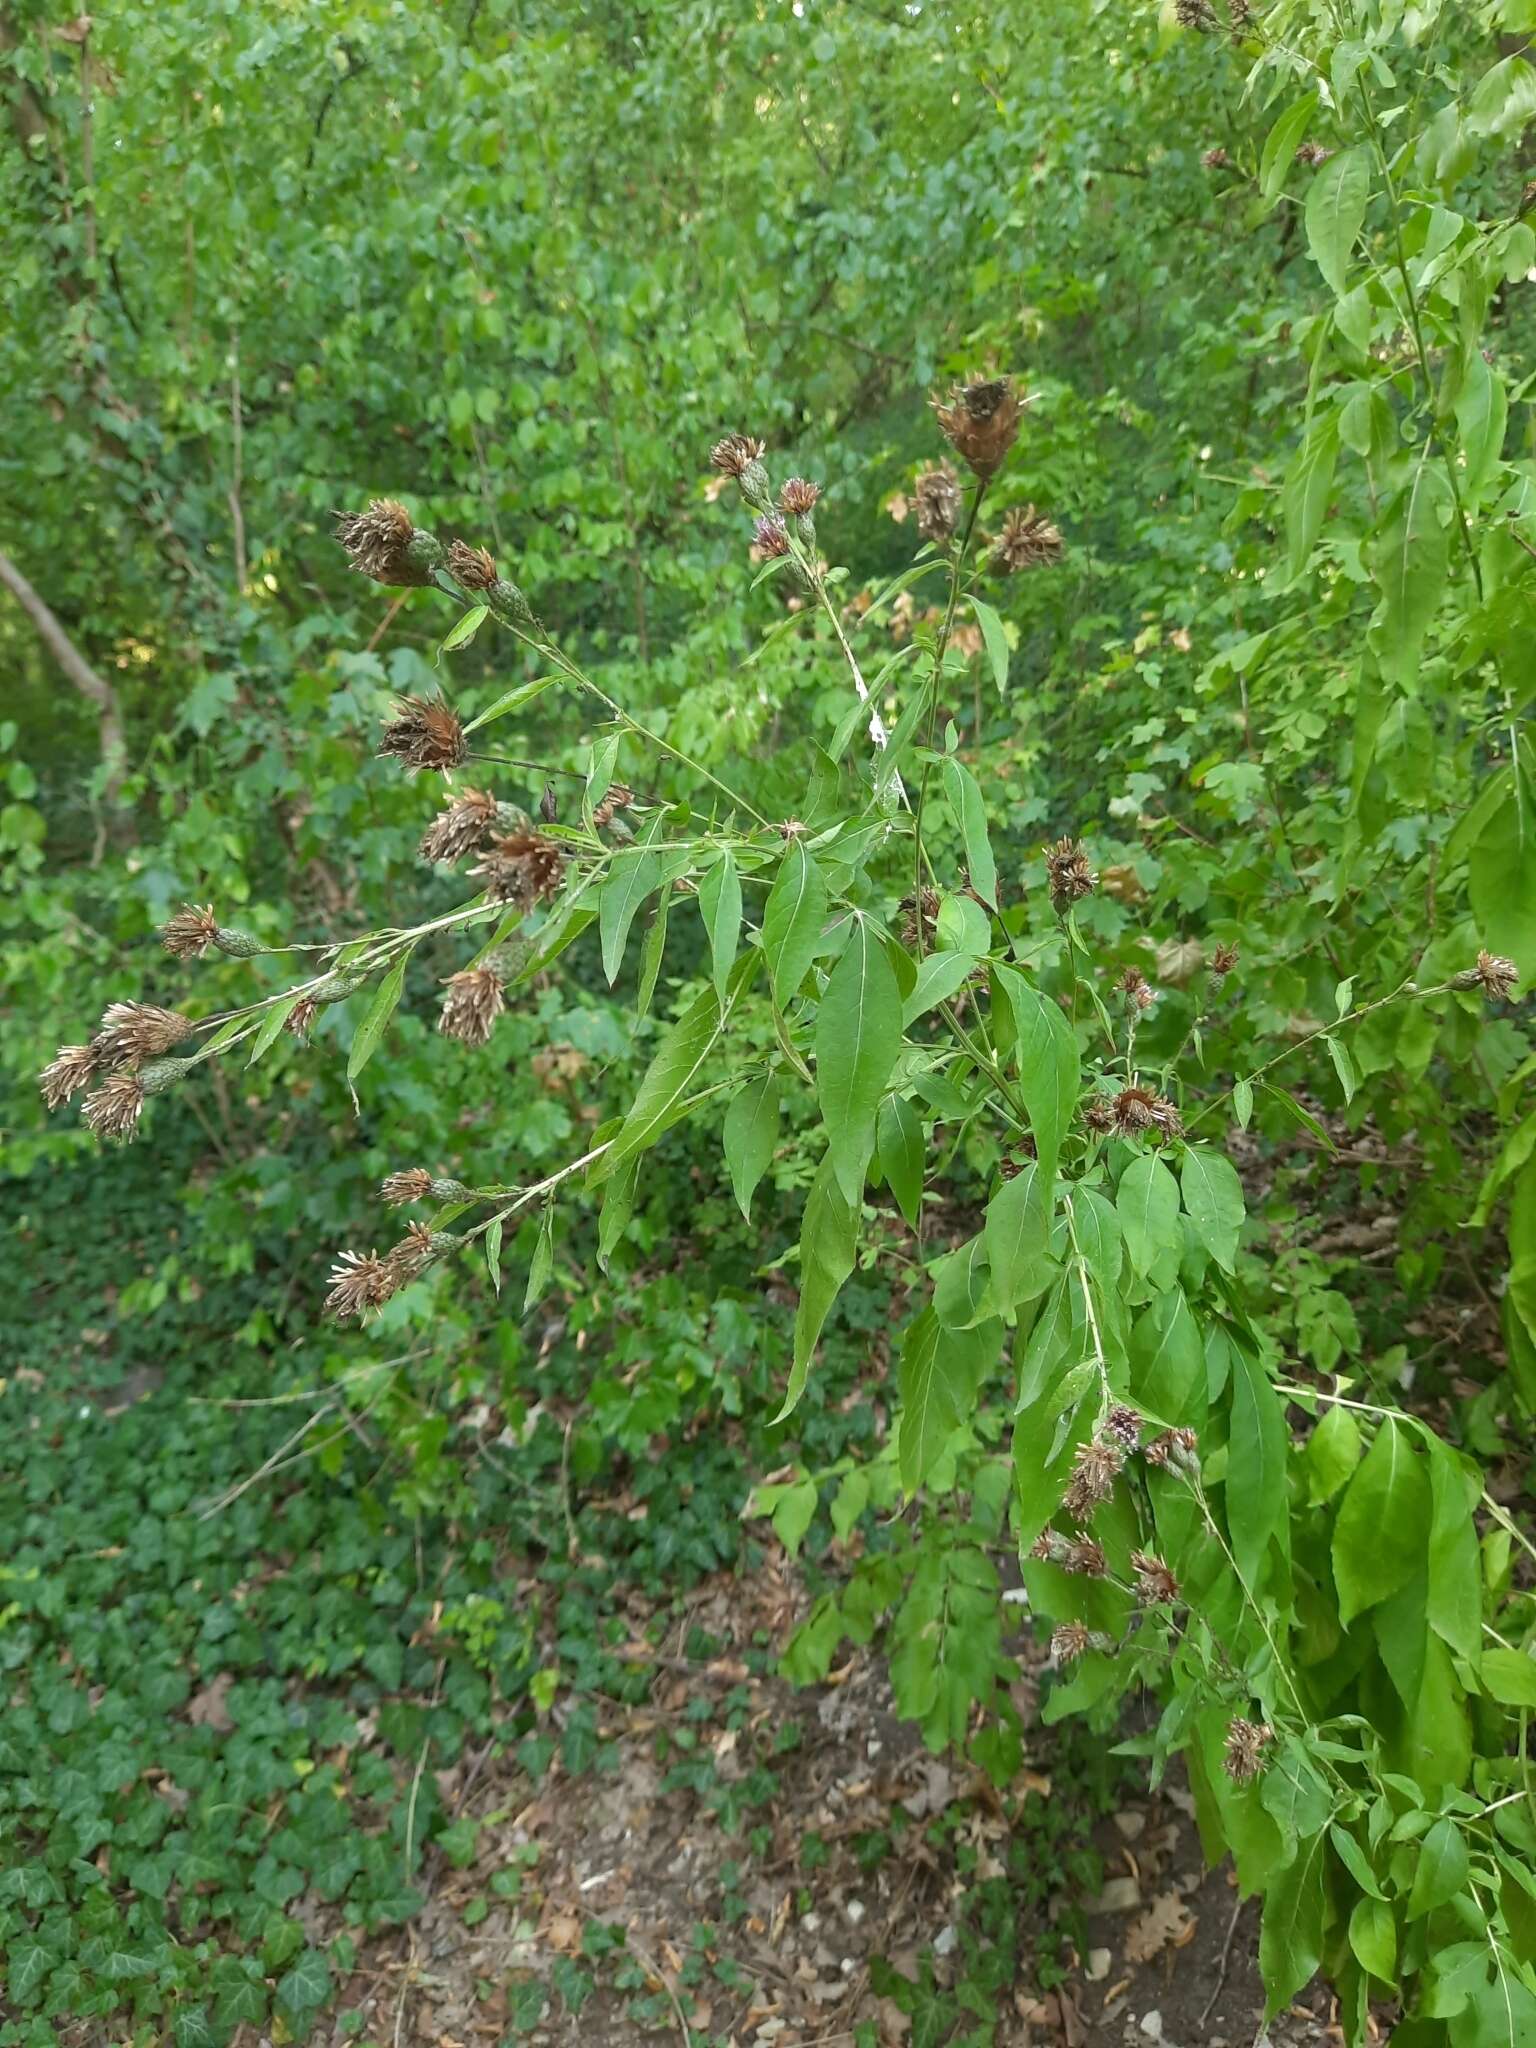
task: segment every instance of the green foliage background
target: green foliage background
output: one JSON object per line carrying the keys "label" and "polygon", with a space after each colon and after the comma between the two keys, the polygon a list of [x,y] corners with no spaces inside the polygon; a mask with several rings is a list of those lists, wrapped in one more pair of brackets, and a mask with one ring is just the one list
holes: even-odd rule
{"label": "green foliage background", "polygon": [[[793,1350],[793,1247],[822,1148],[813,1104],[793,1104],[747,1223],[709,1114],[664,1135],[599,1274],[597,1223],[579,1196],[561,1204],[542,1304],[518,1313],[539,1221],[506,1240],[507,1293],[462,1261],[436,1269],[359,1334],[320,1325],[325,1268],[340,1245],[375,1241],[379,1177],[409,1164],[526,1184],[562,1167],[627,1106],[663,1031],[710,970],[695,904],[674,897],[650,1013],[636,1020],[643,920],[613,989],[589,937],[521,995],[483,1052],[435,1037],[436,985],[470,956],[450,931],[424,939],[354,1109],[344,1066],[367,996],[324,1012],[317,1033],[157,1102],[132,1159],[103,1159],[70,1118],[44,1119],[30,1077],[110,1000],[145,996],[208,1014],[286,985],[273,962],[166,962],[154,929],[188,898],[275,944],[332,940],[446,914],[464,887],[414,857],[436,794],[373,753],[393,693],[450,686],[473,713],[540,668],[504,634],[441,654],[453,606],[351,577],[330,537],[331,509],[398,494],[423,526],[487,544],[603,690],[775,819],[838,809],[823,766],[849,705],[838,649],[756,575],[707,449],[733,428],[764,436],[774,472],[822,479],[821,543],[860,601],[910,565],[912,480],[938,450],[927,392],[988,363],[1020,375],[1034,403],[983,524],[1034,501],[1067,536],[1059,568],[976,585],[1006,627],[1008,693],[974,629],[934,685],[983,793],[1008,933],[1046,930],[1041,841],[1080,833],[1105,884],[1076,914],[1077,941],[1104,991],[1133,964],[1161,987],[1140,1057],[1181,1072],[1217,1146],[1230,1094],[1264,1193],[1210,1298],[1253,1338],[1235,1370],[1267,1442],[1273,1383],[1354,1390],[1367,1438],[1292,1407],[1263,1526],[1230,1530],[1319,1691],[1382,1738],[1387,1779],[1307,1828],[1326,1755],[1290,1765],[1291,1814],[1214,1788],[1206,1825],[1268,1898],[1271,1985],[1331,1969],[1357,2027],[1370,1989],[1402,1988],[1420,2038],[1475,2045],[1536,2004],[1532,1817],[1520,1802],[1532,1621],[1505,1526],[1463,1505],[1499,1665],[1421,1624],[1350,1624],[1403,1590],[1335,1584],[1336,1517],[1415,1520],[1444,1452],[1379,1473],[1405,1401],[1478,1466],[1506,1469],[1536,1407],[1536,1126],[1528,1013],[1469,993],[1383,1002],[1449,980],[1486,947],[1536,974],[1531,512],[1527,6],[1277,5],[1203,34],[1157,6],[1030,0],[908,9],[861,5],[121,7],[90,25],[14,0],[0,11],[0,543],[117,696],[127,745],[122,775],[19,604],[0,599],[6,1193],[31,1267],[4,1403],[50,1450],[15,1461],[0,1653],[19,1690],[0,1759],[10,2003],[0,2042],[52,2041],[57,2018],[116,2012],[193,2044],[274,2010],[301,2032],[329,1992],[326,1958],[289,1952],[283,1904],[312,1879],[365,1928],[403,1912],[432,1812],[405,1823],[396,1773],[354,1786],[368,1825],[336,1837],[322,1767],[288,1791],[290,1854],[239,1838],[168,1907],[163,1863],[208,1847],[124,1779],[148,1758],[209,1805],[268,1799],[295,1743],[277,1728],[278,1673],[299,1669],[357,1711],[409,1690],[424,1528],[451,1613],[449,1722],[385,1729],[408,1774],[427,1734],[449,1747],[508,1707],[537,1745],[536,1680],[614,1691],[633,1681],[577,1629],[550,1668],[544,1617],[501,1585],[508,1554],[564,1553],[557,1471],[657,1489],[647,1535],[608,1544],[614,1567],[668,1585],[743,1557],[750,1477],[797,1467],[754,1504],[813,1555],[902,1491],[892,1462],[896,1328],[920,1292],[866,1244],[799,1412],[775,1424]],[[1009,1525],[1011,1392],[995,1388],[926,1454],[908,1535],[826,1590],[789,1662],[814,1677],[843,1636],[888,1628],[898,1688],[934,1743],[961,1739],[1007,1669],[986,1547]],[[261,1488],[218,1521],[195,1516],[279,1449],[291,1426],[187,1400],[273,1391],[326,1389],[331,1416],[278,1495],[290,1545],[330,1561],[223,1641],[177,1597],[186,1572],[274,1541]],[[78,1497],[78,1335],[109,1283],[115,1373],[165,1372]],[[602,720],[577,692],[548,692],[506,750],[580,779]],[[1003,1153],[996,1133],[966,1124],[928,1182],[975,1225]],[[233,1671],[239,1739],[129,1732]],[[934,582],[866,618],[867,674],[926,635]],[[707,812],[697,771],[625,741],[616,772]],[[1190,1694],[1158,1741],[1217,1759],[1224,1716]],[[1395,1852],[1443,1827],[1444,1897],[1417,1892]],[[1347,1233],[1360,1194],[1396,1218],[1386,1260]],[[971,1596],[964,1646],[934,1660],[926,1615]],[[1215,942],[1241,946],[1241,970],[1214,999],[1200,969]],[[941,798],[934,837],[957,875],[975,850]],[[497,791],[534,809],[545,767],[495,769]],[[1095,1670],[1066,1704],[1111,1711],[1121,1687]],[[1014,1752],[995,1713],[974,1743],[1000,1777]],[[520,1484],[495,1464],[488,1411],[518,1439]]]}

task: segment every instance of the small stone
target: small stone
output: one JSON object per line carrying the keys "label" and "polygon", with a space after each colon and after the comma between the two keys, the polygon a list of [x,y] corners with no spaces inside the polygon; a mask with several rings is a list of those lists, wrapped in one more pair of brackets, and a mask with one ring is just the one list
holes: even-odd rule
{"label": "small stone", "polygon": [[850,1924],[856,1926],[866,1917],[867,1908],[858,1898],[849,1898],[844,1905],[844,1915]]}
{"label": "small stone", "polygon": [[945,1956],[951,1953],[957,1945],[958,1937],[956,1929],[951,1923],[940,1930],[933,1942],[934,1953],[939,1956]]}
{"label": "small stone", "polygon": [[1140,1888],[1136,1879],[1129,1876],[1111,1878],[1087,1909],[1092,1913],[1102,1914],[1133,1911],[1141,1904]]}
{"label": "small stone", "polygon": [[1144,1831],[1146,1824],[1146,1815],[1144,1811],[1135,1809],[1117,1811],[1113,1817],[1115,1827],[1126,1840],[1137,1840]]}
{"label": "small stone", "polygon": [[1099,1982],[1108,1976],[1112,1962],[1112,1951],[1105,1946],[1089,1950],[1085,1967],[1085,1974],[1088,1982]]}
{"label": "small stone", "polygon": [[1143,2015],[1140,2024],[1140,2031],[1145,2038],[1154,2042],[1162,2042],[1164,2037],[1162,2016],[1159,2010],[1154,2009]]}

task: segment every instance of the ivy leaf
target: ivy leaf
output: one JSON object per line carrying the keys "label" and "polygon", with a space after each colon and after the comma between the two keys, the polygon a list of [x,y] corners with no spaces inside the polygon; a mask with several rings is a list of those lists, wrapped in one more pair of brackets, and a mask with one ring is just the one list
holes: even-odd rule
{"label": "ivy leaf", "polygon": [[971,885],[988,906],[997,908],[997,879],[995,862],[988,835],[986,807],[980,787],[971,771],[953,755],[945,757],[942,770],[946,795],[960,828]]}
{"label": "ivy leaf", "polygon": [[1044,1186],[1053,1187],[1062,1141],[1076,1105],[1080,1075],[1080,1057],[1076,1039],[1059,1006],[1012,969],[997,970],[1014,1014],[1020,1087],[1036,1144],[1037,1161]]}
{"label": "ivy leaf", "polygon": [[1180,1171],[1184,1206],[1201,1241],[1224,1272],[1234,1268],[1241,1226],[1246,1213],[1241,1181],[1230,1161],[1222,1154],[1210,1148],[1192,1146],[1185,1149]]}
{"label": "ivy leaf", "polygon": [[277,1998],[295,2013],[304,2014],[321,2006],[330,1995],[332,1980],[329,1966],[324,1953],[311,1948],[304,1951],[277,1986]]}
{"label": "ivy leaf", "polygon": [[774,999],[782,1008],[798,990],[812,959],[826,916],[828,899],[825,881],[800,840],[790,843],[765,905],[762,926],[762,946],[770,966]]}
{"label": "ivy leaf", "polygon": [[811,1357],[830,1309],[855,1262],[860,1205],[845,1199],[829,1154],[821,1161],[809,1193],[802,1222],[800,1297],[796,1315],[792,1372],[784,1401],[774,1422],[782,1422],[796,1407],[806,1385]]}
{"label": "ivy leaf", "polygon": [[744,1217],[749,1220],[752,1195],[771,1162],[778,1135],[780,1118],[780,1092],[777,1074],[770,1072],[750,1081],[732,1100],[724,1118],[723,1144],[734,1195]]}
{"label": "ivy leaf", "polygon": [[1310,252],[1336,296],[1343,297],[1348,287],[1349,265],[1370,194],[1370,156],[1363,143],[1334,155],[1323,165],[1310,185],[1305,208],[1305,226]]}
{"label": "ivy leaf", "polygon": [[1353,1477],[1341,1503],[1332,1540],[1332,1556],[1341,1622],[1347,1626],[1356,1615],[1395,1594],[1423,1563],[1430,1512],[1429,1483],[1412,1450],[1406,1431],[1390,1419],[1382,1424],[1369,1451]]}
{"label": "ivy leaf", "polygon": [[830,1157],[845,1195],[852,1202],[860,1196],[874,1142],[875,1116],[902,1041],[901,1002],[895,976],[885,949],[866,918],[857,915],[847,944],[834,969],[818,1011],[814,1036],[817,1099],[828,1134]]}
{"label": "ivy leaf", "polygon": [[1139,1154],[1124,1171],[1116,1195],[1116,1204],[1133,1270],[1144,1279],[1163,1254],[1180,1246],[1179,1213],[1179,1188],[1171,1173],[1154,1152]]}

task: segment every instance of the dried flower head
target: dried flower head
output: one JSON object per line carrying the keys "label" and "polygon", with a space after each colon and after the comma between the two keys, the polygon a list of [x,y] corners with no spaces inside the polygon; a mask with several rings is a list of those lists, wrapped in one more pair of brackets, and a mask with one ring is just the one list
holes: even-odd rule
{"label": "dried flower head", "polygon": [[1232,160],[1225,147],[1217,145],[1204,152],[1201,159],[1202,167],[1208,171],[1215,171],[1231,168]]}
{"label": "dried flower head", "polygon": [[1234,31],[1240,33],[1246,31],[1253,23],[1253,7],[1252,0],[1226,0],[1230,25]]}
{"label": "dried flower head", "polygon": [[607,827],[619,810],[627,808],[635,802],[635,793],[624,784],[611,784],[601,802],[593,808],[593,824],[598,828]]}
{"label": "dried flower head", "polygon": [[778,822],[773,828],[784,841],[788,842],[803,837],[809,829],[801,820],[791,817]]}
{"label": "dried flower head", "polygon": [[1109,1498],[1124,1461],[1124,1454],[1117,1445],[1102,1438],[1096,1438],[1080,1446],[1075,1457],[1073,1472],[1063,1497],[1062,1508],[1075,1522],[1086,1523],[1100,1504]]}
{"label": "dried flower head", "polygon": [[429,699],[412,695],[399,698],[395,717],[386,724],[378,750],[379,756],[399,758],[410,773],[422,770],[445,771],[461,766],[468,749],[460,719],[440,694]]}
{"label": "dried flower head", "polygon": [[1060,1561],[1062,1568],[1069,1573],[1094,1577],[1105,1577],[1108,1567],[1105,1553],[1099,1542],[1087,1537],[1080,1537],[1068,1543]]}
{"label": "dried flower head", "polygon": [[135,1135],[146,1097],[146,1090],[138,1074],[132,1071],[122,1071],[109,1075],[95,1091],[86,1097],[82,1111],[85,1122],[95,1135],[128,1141]]}
{"label": "dried flower head", "polygon": [[1462,991],[1480,987],[1489,1001],[1509,1001],[1513,999],[1518,985],[1518,969],[1512,960],[1480,949],[1474,968],[1462,971],[1452,978],[1452,987]]}
{"label": "dried flower head", "polygon": [[754,463],[760,462],[765,446],[760,440],[741,434],[729,434],[715,443],[711,451],[711,463],[714,468],[727,476],[740,481]]}
{"label": "dried flower head", "polygon": [[1295,150],[1295,161],[1304,166],[1316,168],[1326,162],[1336,152],[1313,140],[1306,140]]}
{"label": "dried flower head", "polygon": [[1053,1632],[1050,1643],[1051,1653],[1060,1664],[1070,1664],[1081,1658],[1093,1645],[1093,1634],[1083,1622],[1074,1620],[1059,1625]]}
{"label": "dried flower head", "polygon": [[1180,1470],[1186,1473],[1197,1473],[1199,1468],[1198,1455],[1198,1439],[1194,1431],[1186,1427],[1179,1427],[1162,1432],[1144,1447],[1142,1454],[1147,1464],[1160,1468]]}
{"label": "dried flower head", "polygon": [[1134,1013],[1150,1009],[1156,1001],[1155,992],[1140,969],[1129,965],[1123,972],[1116,984],[1116,989],[1123,999],[1127,1010]]}
{"label": "dried flower head", "polygon": [[1228,1776],[1238,1784],[1249,1783],[1259,1775],[1265,1767],[1265,1753],[1274,1739],[1274,1730],[1267,1724],[1253,1722],[1237,1716],[1229,1725],[1225,1741],[1224,1768]]}
{"label": "dried flower head", "polygon": [[1111,1127],[1119,1136],[1146,1136],[1157,1142],[1173,1139],[1182,1133],[1182,1122],[1176,1107],[1154,1091],[1139,1085],[1133,1085],[1120,1091],[1109,1104]]}
{"label": "dried flower head", "polygon": [[397,501],[382,498],[373,500],[364,513],[336,512],[336,535],[356,571],[383,584],[402,587],[423,586],[432,583],[433,573],[443,560],[443,548],[433,535],[416,527],[407,509]]}
{"label": "dried flower head", "polygon": [[1240,958],[1239,949],[1234,945],[1218,943],[1212,953],[1209,965],[1209,973],[1216,982],[1225,979],[1236,967]]}
{"label": "dried flower head", "polygon": [[162,1056],[192,1033],[195,1024],[181,1014],[154,1005],[121,1001],[108,1006],[93,1045],[103,1066],[135,1065]]}
{"label": "dried flower head", "polygon": [[494,900],[518,903],[527,909],[556,895],[562,885],[565,852],[558,842],[537,831],[526,829],[493,839],[485,859],[470,873],[484,878],[487,892]]}
{"label": "dried flower head", "polygon": [[488,1042],[495,1023],[505,1007],[505,988],[500,976],[488,966],[460,971],[448,977],[439,1025],[442,1034],[471,1046],[480,1047]]}
{"label": "dried flower head", "polygon": [[784,521],[775,514],[758,518],[754,528],[754,545],[761,554],[770,559],[785,556],[791,552],[791,543]]}
{"label": "dried flower head", "polygon": [[380,1193],[385,1204],[394,1208],[429,1199],[432,1189],[432,1175],[424,1168],[411,1168],[391,1174],[381,1182]]}
{"label": "dried flower head", "polygon": [[1058,563],[1062,559],[1064,548],[1060,531],[1050,519],[1030,504],[1012,508],[1005,517],[1002,528],[993,544],[993,561],[1005,572],[1011,574]]}
{"label": "dried flower head", "polygon": [[389,1263],[374,1251],[363,1253],[347,1250],[340,1255],[331,1271],[325,1309],[339,1318],[355,1316],[361,1318],[381,1307],[396,1291],[400,1279]]}
{"label": "dried flower head", "polygon": [[1000,468],[1016,438],[1023,405],[1011,379],[1005,376],[954,386],[944,401],[933,400],[940,430],[978,478],[990,478]]}
{"label": "dried flower head", "polygon": [[1064,916],[1073,904],[1092,892],[1098,881],[1081,841],[1064,835],[1060,840],[1043,848],[1048,883],[1053,909],[1058,916]]}
{"label": "dried flower head", "polygon": [[1135,1452],[1140,1442],[1142,1418],[1137,1410],[1127,1405],[1117,1404],[1111,1408],[1100,1426],[1098,1434],[1112,1442],[1127,1454]]}
{"label": "dried flower head", "polygon": [[1089,1130],[1101,1135],[1109,1134],[1115,1129],[1115,1123],[1112,1097],[1097,1095],[1084,1103],[1081,1112],[1083,1122]]}
{"label": "dried flower head", "polygon": [[201,957],[217,940],[219,932],[218,922],[211,907],[186,904],[161,927],[159,936],[164,949],[175,958]]}
{"label": "dried flower head", "polygon": [[405,1237],[391,1249],[387,1262],[401,1284],[416,1276],[436,1259],[457,1246],[462,1241],[455,1233],[433,1231],[426,1223],[414,1222],[408,1226]]}
{"label": "dried flower head", "polygon": [[1136,1576],[1136,1589],[1140,1598],[1147,1604],[1173,1604],[1179,1598],[1179,1586],[1176,1576],[1164,1562],[1155,1556],[1137,1550],[1132,1552],[1130,1561]]}
{"label": "dried flower head", "polygon": [[453,540],[447,549],[446,564],[449,575],[466,591],[477,594],[489,592],[498,581],[495,560],[487,549],[473,546],[461,540]]}
{"label": "dried flower head", "polygon": [[465,787],[432,821],[420,841],[420,856],[429,863],[452,862],[480,846],[501,820],[502,807],[492,794]]}
{"label": "dried flower head", "polygon": [[779,493],[779,507],[786,517],[810,515],[821,495],[821,484],[798,477],[787,479]]}
{"label": "dried flower head", "polygon": [[1209,0],[1175,0],[1175,18],[1181,27],[1208,33],[1217,26],[1217,17]]}
{"label": "dried flower head", "polygon": [[937,542],[950,538],[957,529],[963,501],[957,474],[947,462],[918,476],[914,488],[917,524],[920,535],[926,540]]}
{"label": "dried flower head", "polygon": [[1029,1557],[1037,1561],[1061,1564],[1072,1548],[1072,1541],[1053,1528],[1047,1527],[1041,1533],[1028,1552]]}
{"label": "dried flower head", "polygon": [[38,1082],[47,1108],[53,1111],[97,1077],[101,1070],[102,1061],[96,1045],[61,1046],[54,1059],[38,1074]]}
{"label": "dried flower head", "polygon": [[298,1039],[307,1041],[321,1006],[312,994],[300,997],[288,1014],[283,1028],[286,1032]]}
{"label": "dried flower head", "polygon": [[915,895],[909,895],[903,899],[900,906],[905,915],[901,933],[902,943],[908,947],[916,947],[921,936],[925,948],[930,947],[936,928],[941,902],[939,891],[925,884]]}

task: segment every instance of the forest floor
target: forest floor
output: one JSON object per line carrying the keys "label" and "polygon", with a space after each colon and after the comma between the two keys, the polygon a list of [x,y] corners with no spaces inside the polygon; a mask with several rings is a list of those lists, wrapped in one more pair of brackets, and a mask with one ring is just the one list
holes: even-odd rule
{"label": "forest floor", "polygon": [[[1239,1900],[1230,1868],[1204,1869],[1189,1796],[1177,1782],[1153,1794],[1123,1783],[1112,1803],[1090,1797],[1066,1736],[1037,1725],[1028,1769],[1005,1799],[978,1772],[926,1752],[913,1726],[897,1719],[879,1660],[858,1652],[827,1687],[797,1690],[728,1653],[701,1664],[666,1658],[645,1707],[614,1706],[598,1730],[607,1750],[601,1774],[565,1780],[557,1762],[537,1787],[510,1761],[468,1756],[438,1782],[444,1804],[475,1822],[473,1855],[456,1866],[428,1859],[426,1908],[413,1922],[366,1947],[337,2004],[363,2016],[368,2042],[466,2048],[520,2041],[613,2048],[654,2039],[760,2048],[930,2048],[953,2040],[994,2042],[997,2048],[1252,2048],[1304,2048],[1341,2039],[1320,1989],[1277,2018],[1266,2037],[1257,1962],[1258,1903]],[[781,1620],[792,1589],[770,1570],[753,1583],[726,1576],[691,1601],[688,1620],[729,1645]],[[728,1835],[720,1814],[730,1787],[740,1793],[741,1830]],[[318,1946],[333,1932],[321,1908],[308,1931]]]}

